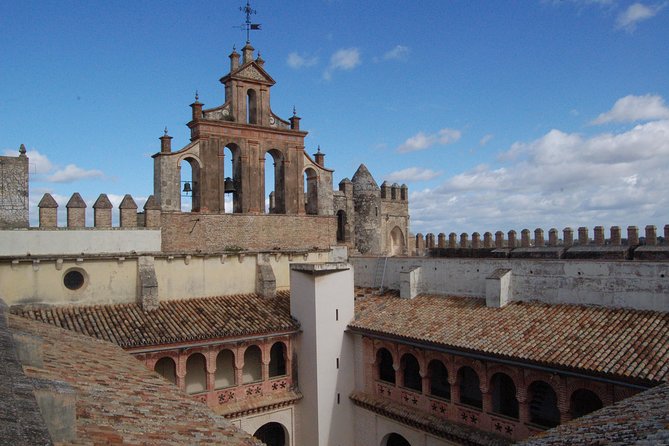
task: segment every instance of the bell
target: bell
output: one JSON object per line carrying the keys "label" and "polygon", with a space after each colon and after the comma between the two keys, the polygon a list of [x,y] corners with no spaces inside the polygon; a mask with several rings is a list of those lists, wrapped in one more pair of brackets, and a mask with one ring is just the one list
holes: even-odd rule
{"label": "bell", "polygon": [[192,191],[191,185],[190,182],[185,182],[184,185],[183,189],[183,193],[191,193]]}
{"label": "bell", "polygon": [[232,193],[236,192],[235,185],[234,187],[234,182],[230,177],[226,177],[224,183],[224,193]]}

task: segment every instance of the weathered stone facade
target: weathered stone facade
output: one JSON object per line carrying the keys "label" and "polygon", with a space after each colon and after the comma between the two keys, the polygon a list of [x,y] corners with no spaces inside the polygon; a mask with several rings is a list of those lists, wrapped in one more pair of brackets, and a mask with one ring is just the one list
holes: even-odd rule
{"label": "weathered stone facade", "polygon": [[21,228],[27,228],[29,224],[28,201],[28,177],[29,173],[28,168],[29,162],[26,152],[25,146],[22,144],[19,150],[19,156],[15,157],[7,156],[0,156],[0,229]]}

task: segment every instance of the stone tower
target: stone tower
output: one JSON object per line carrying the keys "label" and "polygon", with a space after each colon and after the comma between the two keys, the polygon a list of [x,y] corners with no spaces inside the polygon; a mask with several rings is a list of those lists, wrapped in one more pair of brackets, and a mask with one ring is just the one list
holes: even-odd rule
{"label": "stone tower", "polygon": [[353,200],[355,216],[354,229],[355,246],[361,254],[378,254],[382,252],[381,241],[381,191],[373,177],[365,165],[361,164],[355,173],[352,178],[353,192]]}
{"label": "stone tower", "polygon": [[[282,119],[271,110],[270,97],[271,89],[275,82],[264,68],[265,61],[259,55],[254,58],[254,49],[248,42],[242,49],[241,57],[234,49],[230,56],[230,72],[219,79],[225,88],[225,103],[217,107],[206,109],[198,99],[191,105],[192,118],[188,125],[191,132],[191,144],[173,153],[167,132],[161,139],[161,152],[154,155],[154,192],[163,212],[181,212],[181,193],[184,183],[181,178],[181,169],[185,162],[189,164],[193,176],[187,187],[192,191],[192,212],[209,213],[225,213],[225,193],[232,194],[232,212],[244,214],[261,214],[266,212],[265,179],[265,159],[273,164],[274,182],[270,213],[295,215],[299,214],[332,215],[332,171],[324,167],[322,157],[315,161],[304,151],[304,139],[308,132],[300,130],[300,119],[295,112],[289,120]],[[226,157],[232,157],[232,168],[227,168]],[[304,190],[305,178],[308,190]]]}
{"label": "stone tower", "polygon": [[26,150],[25,145],[21,144],[18,157],[8,156],[0,156],[0,229],[27,228],[29,225],[28,191],[29,183],[29,161],[26,155]]}

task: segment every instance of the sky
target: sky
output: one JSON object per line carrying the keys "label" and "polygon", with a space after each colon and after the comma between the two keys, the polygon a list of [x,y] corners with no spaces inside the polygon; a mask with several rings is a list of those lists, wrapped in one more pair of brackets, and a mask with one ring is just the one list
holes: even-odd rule
{"label": "sky", "polygon": [[[278,82],[272,89],[272,111],[287,119],[295,106],[310,154],[320,146],[327,166],[334,169],[334,188],[363,162],[380,184],[383,180],[409,185],[412,233],[488,232],[555,227],[653,225],[662,228],[669,218],[669,1],[578,0],[452,1],[255,0],[253,21],[263,28],[251,34],[251,44],[262,54],[267,72]],[[224,90],[218,79],[229,72],[229,53],[244,46],[242,1],[20,1],[0,0],[0,155],[17,154],[20,143],[26,145],[30,159],[31,220],[36,223],[36,205],[45,191],[53,194],[62,209],[73,192],[80,192],[90,207],[100,193],[106,193],[116,206],[127,192],[141,205],[153,191],[153,154],[160,150],[159,138],[167,126],[174,151],[189,143],[190,108],[196,89],[206,109],[224,103]]]}

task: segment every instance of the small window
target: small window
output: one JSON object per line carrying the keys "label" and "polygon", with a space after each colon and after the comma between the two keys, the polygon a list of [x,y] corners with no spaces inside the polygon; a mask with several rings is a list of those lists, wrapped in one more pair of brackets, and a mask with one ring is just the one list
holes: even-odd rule
{"label": "small window", "polygon": [[85,283],[85,279],[84,275],[81,271],[77,270],[70,270],[64,275],[63,282],[66,288],[73,290],[77,290],[81,288]]}

